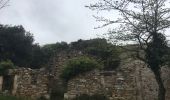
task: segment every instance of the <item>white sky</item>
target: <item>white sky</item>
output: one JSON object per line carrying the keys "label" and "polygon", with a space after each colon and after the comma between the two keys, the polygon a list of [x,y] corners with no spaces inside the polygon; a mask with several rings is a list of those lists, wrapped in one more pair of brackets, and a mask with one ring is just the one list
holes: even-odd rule
{"label": "white sky", "polygon": [[36,44],[37,42],[41,44],[52,43],[63,41],[69,42],[78,40],[79,39],[88,39],[93,38],[98,36],[95,34],[103,33],[103,29],[99,29],[97,30],[93,28],[99,25],[97,23],[95,20],[92,16],[93,14],[95,15],[96,13],[92,11],[87,8],[85,8],[85,5],[87,5],[96,0],[10,0],[9,5],[11,5],[1,10],[0,11],[0,24],[22,25],[23,25],[26,30],[31,32],[34,36]]}
{"label": "white sky", "polygon": [[[35,41],[36,43],[40,43],[41,45],[49,43],[54,43],[62,41],[70,42],[72,41],[76,41],[79,39],[88,39],[98,37],[96,36],[101,35],[106,32],[107,32],[108,27],[107,27],[100,29],[94,29],[94,27],[96,27],[102,24],[94,20],[96,19],[91,16],[96,14],[101,15],[105,17],[114,18],[118,17],[118,15],[114,12],[102,12],[102,14],[98,14],[97,12],[89,10],[89,9],[84,6],[97,1],[99,0],[10,0],[9,5],[11,5],[1,10],[0,11],[0,24],[22,25],[23,25],[26,30],[26,31],[30,31],[34,35]],[[168,32],[170,31],[169,29]]]}

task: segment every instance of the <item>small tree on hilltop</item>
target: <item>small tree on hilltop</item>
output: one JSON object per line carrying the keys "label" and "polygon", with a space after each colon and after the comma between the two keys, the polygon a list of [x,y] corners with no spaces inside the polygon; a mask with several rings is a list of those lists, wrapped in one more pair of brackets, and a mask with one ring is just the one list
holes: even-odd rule
{"label": "small tree on hilltop", "polygon": [[[101,21],[105,23],[105,24],[99,27],[99,28],[107,26],[113,24],[119,25],[119,28],[114,29],[109,31],[108,35],[109,39],[116,41],[120,43],[136,43],[138,44],[134,51],[136,52],[136,57],[145,62],[154,74],[159,87],[158,94],[158,100],[165,100],[165,95],[166,91],[161,77],[161,67],[165,64],[166,60],[167,50],[167,42],[166,37],[164,33],[165,29],[169,28],[170,24],[170,8],[167,8],[166,4],[168,4],[167,0],[115,0],[99,0],[98,2],[89,6],[86,6],[93,10],[102,11],[107,11],[111,12],[112,10],[114,11],[118,11],[120,15],[120,17],[115,20],[108,19],[104,17],[94,17],[99,21]],[[141,56],[141,52],[144,52],[145,56]]]}

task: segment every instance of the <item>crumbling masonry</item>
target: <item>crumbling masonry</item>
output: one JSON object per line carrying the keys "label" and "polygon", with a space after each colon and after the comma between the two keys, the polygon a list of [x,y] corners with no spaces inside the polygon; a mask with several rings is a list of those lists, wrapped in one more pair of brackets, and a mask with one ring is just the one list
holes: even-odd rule
{"label": "crumbling masonry", "polygon": [[[81,74],[70,80],[69,81],[67,85],[67,91],[64,95],[65,99],[71,100],[73,98],[82,94],[86,94],[90,95],[97,94],[101,94],[105,95],[111,100],[156,100],[157,96],[158,86],[154,77],[153,73],[147,68],[145,64],[140,61],[136,60],[128,59],[124,61],[123,61],[119,68],[113,71],[93,70],[93,71]],[[52,61],[50,65],[50,67],[35,70],[27,68],[22,68],[9,70],[8,74],[5,76],[1,76],[0,79],[0,91],[2,91],[2,93],[8,93],[19,96],[39,97],[42,96],[49,97],[51,90],[51,85],[50,87],[51,81],[56,82],[55,85],[61,85],[62,81],[59,77],[63,69],[63,64],[68,60],[75,57],[84,55],[79,51],[73,51],[71,52],[63,52],[57,55]],[[170,69],[165,67],[163,67],[162,72],[162,76],[166,89],[166,100],[170,100]],[[12,80],[13,81],[8,81],[8,80]]]}

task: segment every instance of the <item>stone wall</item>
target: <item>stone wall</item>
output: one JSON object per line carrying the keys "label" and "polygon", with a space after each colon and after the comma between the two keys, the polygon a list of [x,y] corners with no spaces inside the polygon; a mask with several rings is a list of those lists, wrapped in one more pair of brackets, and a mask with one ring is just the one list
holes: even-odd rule
{"label": "stone wall", "polygon": [[[147,68],[145,64],[137,60],[127,60],[127,61],[121,64],[119,68],[115,71],[97,71],[97,70],[86,73],[78,76],[72,79],[68,82],[68,89],[66,95],[65,93],[65,98],[69,100],[73,98],[82,94],[86,94],[90,95],[97,94],[103,94],[107,96],[111,100],[156,100],[157,96],[158,86],[154,77],[153,73]],[[169,96],[170,92],[170,79],[169,81],[170,72],[169,68],[163,68],[162,71],[163,79],[165,84],[166,90],[167,88],[166,100],[170,100]]]}
{"label": "stone wall", "polygon": [[[113,71],[101,71],[97,70],[82,74],[82,75],[77,76],[69,81],[67,85],[67,91],[65,94],[65,98],[69,100],[73,98],[82,94],[87,94],[91,95],[96,94],[103,94],[107,96],[111,100],[154,100],[157,98],[158,88],[155,78],[152,72],[146,66],[143,62],[137,60],[131,59],[125,59],[127,60],[123,60],[121,64],[117,70]],[[60,75],[63,69],[63,65],[70,59],[76,57],[84,55],[79,51],[73,51],[71,52],[63,52],[57,55],[53,60],[51,68],[51,73],[58,85],[62,84],[62,80],[60,79]],[[162,74],[165,86],[167,91],[166,96],[166,100],[170,100],[170,95],[169,97],[170,91],[170,69],[164,67],[162,70]]]}
{"label": "stone wall", "polygon": [[[50,75],[53,76],[52,81],[56,82],[54,83],[58,85],[59,85],[59,86],[63,84],[63,82],[61,78],[60,77],[61,74],[63,70],[63,65],[70,59],[75,58],[73,57],[78,57],[83,55],[81,51],[74,51],[66,52],[68,51],[64,51],[59,53],[52,59],[50,66],[49,65]],[[52,83],[53,85],[53,82]]]}
{"label": "stone wall", "polygon": [[[95,70],[79,75],[72,79],[68,81],[67,87],[67,91],[64,95],[66,99],[71,100],[71,98],[73,98],[82,94],[86,94],[90,95],[97,94],[101,94],[105,95],[111,100],[156,100],[158,91],[158,86],[154,77],[153,73],[146,66],[143,62],[137,60],[131,59],[125,59],[127,60],[123,60],[121,64],[117,69],[113,71]],[[49,97],[50,92],[53,88],[54,87],[58,86],[59,87],[63,84],[60,75],[63,69],[63,65],[70,59],[83,55],[82,52],[78,51],[74,51],[68,52],[63,51],[54,57],[48,67],[49,68],[44,68],[35,70],[28,68],[21,68],[9,70],[9,71],[8,75],[13,76],[13,84],[11,92],[13,95],[22,96],[37,97],[44,96]],[[170,69],[163,66],[162,71],[162,78],[164,82],[167,91],[166,94],[166,100],[170,100]],[[0,90],[4,89],[3,88],[3,77],[0,77]]]}
{"label": "stone wall", "polygon": [[[13,80],[12,78],[13,83],[12,90],[7,90],[9,91],[10,91],[12,95],[21,96],[25,96],[30,97],[37,98],[41,96],[49,96],[48,83],[49,85],[49,76],[46,71],[45,69],[36,69],[38,70],[27,68],[20,68],[16,69],[13,69],[9,70],[8,74],[9,76],[13,76]],[[2,90],[5,91],[6,91],[6,90]]]}
{"label": "stone wall", "polygon": [[0,91],[4,93],[5,94],[10,94],[18,96],[24,96],[36,98],[43,96],[47,97],[47,99],[50,95],[51,90],[57,86],[58,87],[62,86],[62,79],[60,79],[60,75],[63,69],[63,66],[65,62],[74,57],[81,56],[82,54],[81,52],[77,51],[72,51],[68,53],[64,51],[60,53],[50,60],[48,67],[39,69],[21,68],[14,69],[10,69],[7,74],[7,76],[11,76],[12,78],[12,89],[9,90],[9,89],[6,90],[2,89],[4,84],[4,76],[0,76]]}

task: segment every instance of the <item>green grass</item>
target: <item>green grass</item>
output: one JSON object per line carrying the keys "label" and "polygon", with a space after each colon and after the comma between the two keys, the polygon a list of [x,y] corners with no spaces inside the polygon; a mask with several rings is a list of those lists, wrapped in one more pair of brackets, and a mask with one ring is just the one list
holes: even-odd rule
{"label": "green grass", "polygon": [[4,96],[0,95],[0,100],[32,100],[32,99],[24,97],[20,97],[10,96]]}

